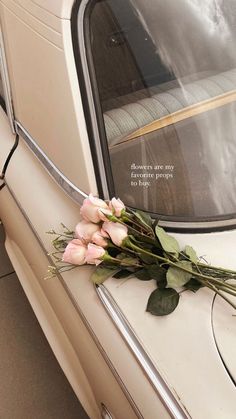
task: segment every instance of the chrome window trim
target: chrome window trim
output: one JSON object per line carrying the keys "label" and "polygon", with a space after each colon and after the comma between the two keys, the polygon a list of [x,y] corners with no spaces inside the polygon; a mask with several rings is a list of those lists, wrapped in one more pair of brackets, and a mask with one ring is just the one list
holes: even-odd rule
{"label": "chrome window trim", "polygon": [[236,228],[236,219],[234,218],[230,218],[232,219],[201,221],[192,222],[184,221],[186,222],[175,221],[171,221],[163,220],[159,222],[159,225],[173,231],[174,229],[180,230],[179,232],[183,233],[183,234],[188,232],[188,230],[194,230],[190,233],[196,234],[200,232],[201,234],[217,231],[223,231],[230,228],[232,229]]}
{"label": "chrome window trim", "polygon": [[107,180],[104,161],[103,156],[101,145],[99,129],[97,121],[96,111],[91,82],[90,78],[89,69],[87,58],[85,42],[84,25],[84,21],[85,11],[88,4],[91,0],[82,0],[79,8],[77,20],[78,39],[78,43],[80,52],[82,67],[86,89],[91,118],[92,123],[92,127],[94,135],[95,145],[97,155],[99,172],[100,174],[104,199],[109,199],[110,197]]}
{"label": "chrome window trim", "polygon": [[3,36],[1,26],[0,28],[0,70],[2,78],[4,94],[4,97],[6,106],[6,110],[7,114],[13,134],[15,134],[14,114],[12,101],[10,85],[7,66],[6,56],[5,52]]}
{"label": "chrome window trim", "polygon": [[185,419],[190,418],[189,414],[185,411],[178,398],[174,394],[143,348],[138,339],[135,333],[117,304],[110,293],[103,284],[96,287],[97,293],[101,300],[106,310],[129,347],[135,356],[161,401],[173,419]]}
{"label": "chrome window trim", "polygon": [[[99,340],[92,327],[77,303],[66,282],[59,272],[55,275],[59,280],[71,301],[73,306],[84,324],[95,344],[101,355],[108,366],[117,382],[118,382],[123,393],[130,404],[138,419],[144,419],[140,411],[133,398],[129,392],[126,386],[112,362],[107,353],[104,349]],[[35,237],[42,250],[44,254],[47,258],[50,266],[54,266],[54,260],[50,256],[38,234],[32,224],[28,216],[17,199],[16,196],[6,180],[6,187],[17,206]]]}
{"label": "chrome window trim", "polygon": [[64,191],[71,198],[80,205],[82,205],[83,201],[88,195],[73,184],[55,165],[47,156],[44,152],[38,145],[22,125],[17,121],[15,121],[16,130],[19,135],[25,142],[30,149],[42,164],[50,175],[56,182]]}

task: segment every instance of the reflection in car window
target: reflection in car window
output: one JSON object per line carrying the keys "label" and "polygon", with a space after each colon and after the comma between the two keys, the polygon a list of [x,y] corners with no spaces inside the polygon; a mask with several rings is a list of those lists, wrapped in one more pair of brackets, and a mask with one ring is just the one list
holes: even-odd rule
{"label": "reflection in car window", "polygon": [[90,16],[90,42],[110,156],[116,195],[120,197],[128,205],[155,213],[166,219],[194,221],[236,217],[236,132],[235,128],[236,102],[236,56],[235,52],[236,30],[236,6],[233,0],[225,2],[209,0],[184,0],[180,2],[153,0],[146,2],[142,0],[102,0],[94,3]]}

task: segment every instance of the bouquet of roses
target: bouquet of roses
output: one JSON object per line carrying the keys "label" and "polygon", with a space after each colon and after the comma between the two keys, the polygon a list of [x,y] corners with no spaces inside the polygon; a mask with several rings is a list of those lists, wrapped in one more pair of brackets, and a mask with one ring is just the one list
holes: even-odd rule
{"label": "bouquet of roses", "polygon": [[202,287],[207,287],[224,299],[235,309],[236,305],[226,295],[236,296],[236,285],[226,280],[236,279],[236,272],[218,267],[211,266],[201,261],[192,247],[187,245],[182,251],[175,237],[168,234],[158,224],[157,220],[152,220],[149,215],[141,211],[134,211],[126,207],[120,199],[113,198],[108,203],[90,194],[84,201],[80,211],[82,219],[77,225],[74,232],[62,224],[63,230],[60,234],[53,230],[47,232],[56,236],[52,242],[56,252],[52,253],[57,266],[50,266],[49,271],[51,275],[71,269],[83,264],[96,265],[96,269],[92,275],[93,282],[98,285],[111,276],[118,278],[124,278],[134,276],[142,281],[155,280],[157,288],[152,292],[147,303],[147,311],[158,316],[170,314],[178,305],[181,291],[188,290],[196,292]]}

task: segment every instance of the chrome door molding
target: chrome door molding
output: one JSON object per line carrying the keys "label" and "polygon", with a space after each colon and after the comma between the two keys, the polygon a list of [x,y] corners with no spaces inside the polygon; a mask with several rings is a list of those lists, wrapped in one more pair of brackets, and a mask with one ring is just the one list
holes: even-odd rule
{"label": "chrome door molding", "polygon": [[108,409],[105,405],[105,404],[102,403],[101,406],[101,415],[102,419],[113,419],[113,417],[109,410]]}
{"label": "chrome door molding", "polygon": [[10,85],[8,74],[7,64],[5,51],[4,47],[4,43],[2,31],[1,26],[0,28],[0,70],[2,78],[3,88],[4,92],[4,96],[6,107],[7,114],[13,134],[15,134],[14,114],[12,101]]}
{"label": "chrome door molding", "polygon": [[149,380],[161,401],[173,419],[188,419],[190,418],[189,414],[185,411],[183,406],[180,403],[178,398],[174,394],[143,348],[136,336],[134,331],[110,293],[103,284],[96,287],[97,293],[105,308],[111,318],[125,341],[133,353]]}
{"label": "chrome door molding", "polygon": [[82,205],[83,201],[88,195],[73,184],[55,165],[38,145],[22,125],[17,121],[15,121],[16,130],[20,137],[22,138],[33,153],[43,165],[47,171],[56,182],[64,191],[71,198],[80,205]]}

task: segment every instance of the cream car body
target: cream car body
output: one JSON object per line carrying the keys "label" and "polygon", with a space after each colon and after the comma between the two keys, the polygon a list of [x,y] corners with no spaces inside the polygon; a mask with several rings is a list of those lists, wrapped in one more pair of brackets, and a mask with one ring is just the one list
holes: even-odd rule
{"label": "cream car body", "polygon": [[[81,267],[50,280],[44,280],[50,260],[51,240],[46,231],[59,228],[61,222],[73,228],[79,220],[79,209],[83,199],[90,192],[96,194],[102,190],[106,199],[109,195],[106,179],[106,169],[99,144],[94,149],[89,140],[92,128],[94,137],[99,137],[84,44],[82,21],[87,2],[77,2],[75,6],[73,0],[0,0],[1,32],[1,70],[8,116],[0,107],[0,166],[2,167],[15,141],[15,133],[19,133],[19,143],[6,172],[6,186],[0,191],[0,216],[6,232],[6,248],[20,281],[47,338],[61,366],[78,397],[91,418],[112,417],[119,419],[141,417],[148,419],[161,418],[231,419],[235,418],[236,392],[235,388],[236,372],[235,355],[236,345],[236,327],[230,309],[216,298],[204,288],[196,295],[184,294],[181,298],[181,305],[173,316],[161,319],[150,316],[145,310],[146,301],[154,283],[139,282],[134,278],[128,282],[119,284],[111,278],[97,290],[90,281],[92,267]],[[176,234],[182,244],[192,244],[200,255],[207,255],[209,262],[236,270],[234,251],[236,240],[236,232],[232,230],[212,233]],[[72,39],[73,7],[78,7],[78,32],[85,86],[79,84]],[[97,164],[99,171],[93,170]],[[222,231],[227,223],[222,223]]]}

